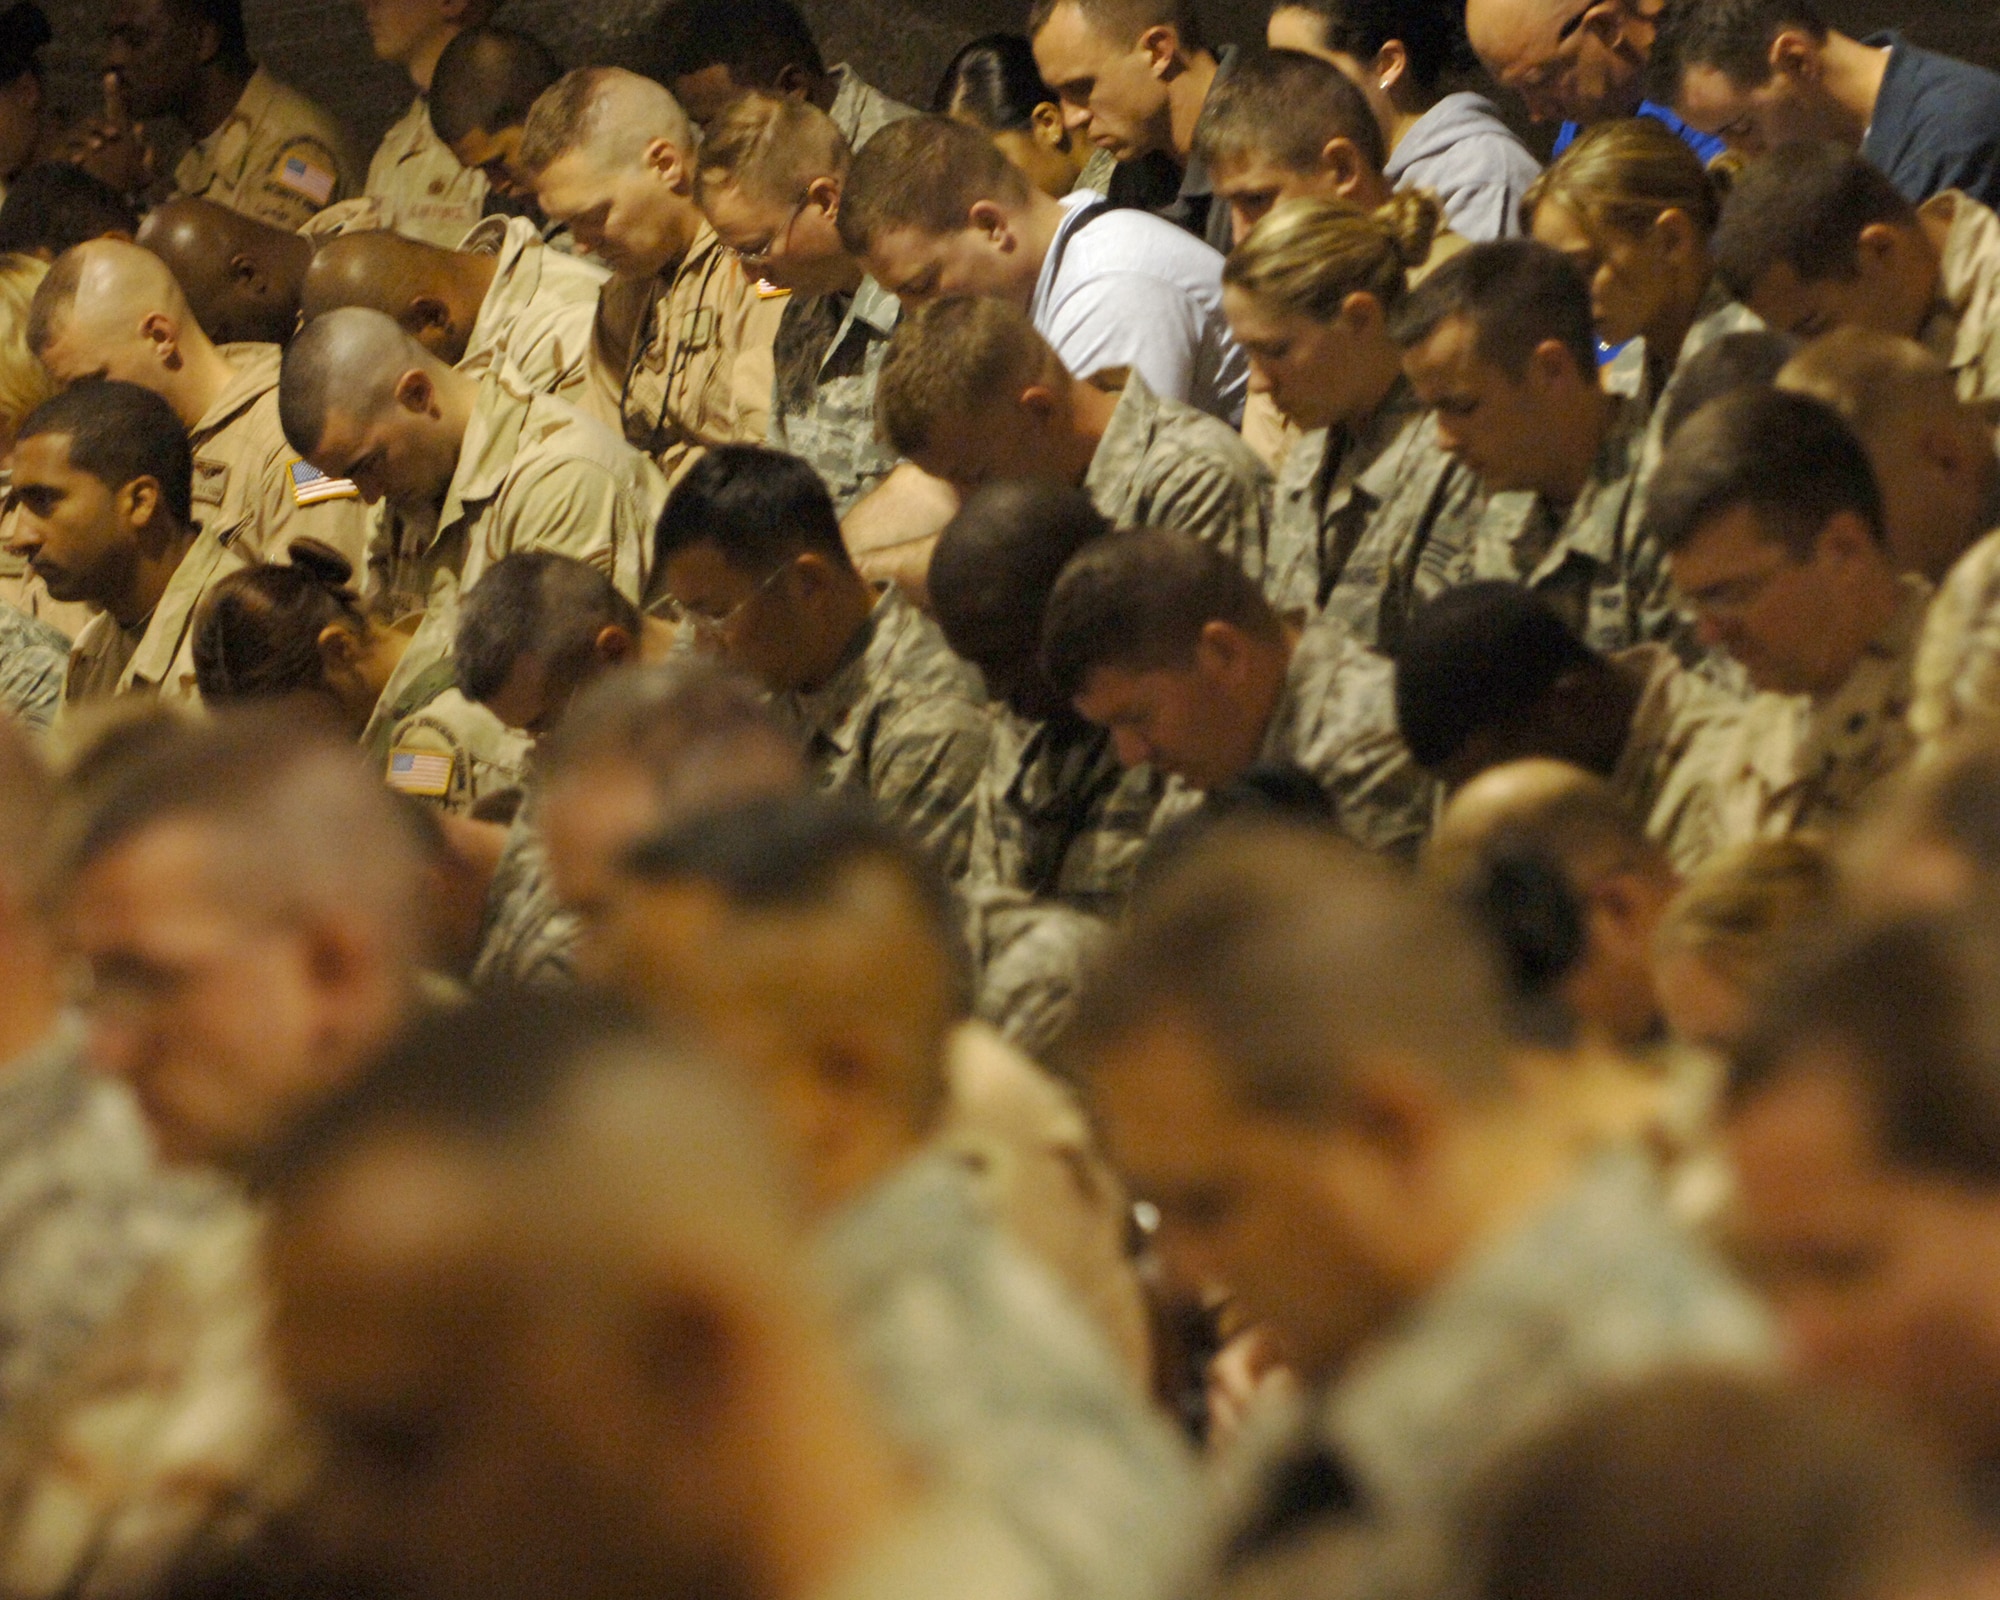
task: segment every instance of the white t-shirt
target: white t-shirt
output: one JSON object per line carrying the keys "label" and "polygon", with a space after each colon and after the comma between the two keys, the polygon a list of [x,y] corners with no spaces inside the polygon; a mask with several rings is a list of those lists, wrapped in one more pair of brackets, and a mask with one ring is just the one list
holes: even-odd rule
{"label": "white t-shirt", "polygon": [[1134,368],[1156,395],[1182,400],[1235,425],[1240,422],[1246,393],[1247,364],[1222,315],[1221,254],[1180,228],[1142,210],[1103,209],[1100,196],[1082,192],[1062,199],[1065,216],[1045,258],[1030,306],[1031,321],[1073,374],[1085,378],[1109,368]]}

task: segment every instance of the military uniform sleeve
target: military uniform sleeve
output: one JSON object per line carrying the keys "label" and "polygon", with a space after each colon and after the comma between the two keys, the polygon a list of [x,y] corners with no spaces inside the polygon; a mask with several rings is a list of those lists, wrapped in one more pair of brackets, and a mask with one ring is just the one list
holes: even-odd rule
{"label": "military uniform sleeve", "polygon": [[394,726],[384,770],[387,787],[429,803],[449,814],[466,816],[508,794],[517,793],[523,785],[530,740],[505,726],[493,713],[453,688],[446,690]]}
{"label": "military uniform sleeve", "polygon": [[2000,533],[1989,534],[1958,560],[1940,588],[1922,632],[1915,663],[1910,725],[1919,742],[1931,747],[1965,725],[1990,726],[2000,719]]}
{"label": "military uniform sleeve", "polygon": [[286,447],[269,456],[260,475],[260,516],[254,546],[269,561],[284,561],[289,544],[300,538],[311,537],[341,552],[359,575],[367,571],[372,518],[355,485],[344,479],[330,479]]}
{"label": "military uniform sleeve", "polygon": [[580,559],[600,571],[636,604],[641,597],[652,529],[611,471],[596,462],[567,457],[550,457],[537,471],[521,474],[508,490],[506,502],[491,525],[505,541],[504,547],[488,547],[479,566],[487,567],[515,549],[542,549]]}
{"label": "military uniform sleeve", "polygon": [[1253,579],[1265,583],[1273,482],[1268,471],[1245,446],[1239,453],[1206,448],[1177,451],[1146,492],[1143,514],[1148,525],[1177,529],[1189,533],[1235,557]]}
{"label": "military uniform sleeve", "polygon": [[295,231],[323,209],[347,196],[338,153],[326,142],[314,136],[299,136],[282,145],[264,171],[247,189],[243,208],[248,215],[276,227]]}
{"label": "military uniform sleeve", "polygon": [[935,861],[949,881],[957,882],[967,869],[975,811],[975,794],[992,743],[992,718],[981,708],[945,694],[917,701],[876,732],[869,751],[868,788],[879,810]]}

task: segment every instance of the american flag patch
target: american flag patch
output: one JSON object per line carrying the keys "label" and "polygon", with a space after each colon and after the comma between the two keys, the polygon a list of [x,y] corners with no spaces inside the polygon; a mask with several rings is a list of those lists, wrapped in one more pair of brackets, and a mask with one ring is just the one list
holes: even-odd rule
{"label": "american flag patch", "polygon": [[331,478],[308,462],[301,459],[294,462],[290,468],[295,504],[302,507],[326,501],[345,498],[358,498],[358,488],[351,480]]}
{"label": "american flag patch", "polygon": [[297,155],[291,155],[284,159],[276,175],[278,184],[300,194],[318,206],[325,206],[329,201],[337,180],[335,174]]}
{"label": "american flag patch", "polygon": [[392,790],[418,797],[439,798],[449,793],[454,758],[450,754],[399,748],[391,751],[386,782]]}

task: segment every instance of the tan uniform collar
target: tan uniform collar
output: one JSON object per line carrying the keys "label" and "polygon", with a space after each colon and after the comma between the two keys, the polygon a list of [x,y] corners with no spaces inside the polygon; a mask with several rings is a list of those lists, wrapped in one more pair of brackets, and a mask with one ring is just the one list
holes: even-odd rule
{"label": "tan uniform collar", "polygon": [[187,637],[198,601],[221,575],[244,563],[211,535],[198,534],[167,584],[119,681],[121,691],[139,687],[175,690],[167,681]]}
{"label": "tan uniform collar", "polygon": [[282,352],[277,344],[239,343],[220,347],[220,352],[234,370],[235,376],[190,432],[190,442],[197,449],[278,385]]}
{"label": "tan uniform collar", "polygon": [[490,499],[498,491],[516,456],[532,398],[515,390],[497,369],[483,377],[461,447],[457,469],[449,486],[438,521],[440,533],[464,516],[468,504]]}

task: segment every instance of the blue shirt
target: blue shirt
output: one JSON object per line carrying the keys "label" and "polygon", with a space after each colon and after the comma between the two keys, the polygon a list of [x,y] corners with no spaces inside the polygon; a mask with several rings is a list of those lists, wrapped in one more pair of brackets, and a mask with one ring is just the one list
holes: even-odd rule
{"label": "blue shirt", "polygon": [[[1724,152],[1726,146],[1722,140],[1691,127],[1666,106],[1647,100],[1641,102],[1637,114],[1660,121],[1685,142],[1706,165]],[[1561,127],[1553,148],[1552,157],[1560,156],[1576,139],[1582,130],[1580,125],[1566,122]]]}
{"label": "blue shirt", "polygon": [[1890,49],[1889,61],[1860,153],[1885,174],[1912,203],[1921,203],[1944,189],[1960,189],[1988,206],[2000,205],[2000,76],[1973,64],[1907,44],[1898,33],[1886,32],[1867,37],[1866,45]]}

